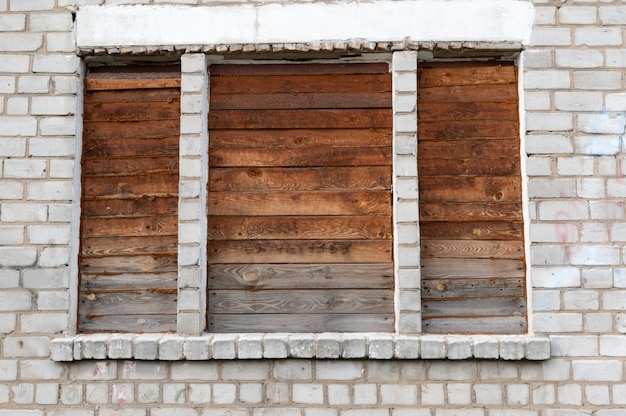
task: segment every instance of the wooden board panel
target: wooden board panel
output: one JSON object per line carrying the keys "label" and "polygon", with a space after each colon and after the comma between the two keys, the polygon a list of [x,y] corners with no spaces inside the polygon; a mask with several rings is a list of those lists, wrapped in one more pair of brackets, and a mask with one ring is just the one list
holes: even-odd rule
{"label": "wooden board panel", "polygon": [[519,123],[506,120],[471,120],[453,121],[449,120],[443,123],[426,121],[419,124],[419,137],[424,140],[433,139],[450,139],[473,138],[484,138],[488,137],[501,138],[513,137],[519,133]]}
{"label": "wooden board panel", "polygon": [[154,215],[150,216],[133,218],[84,218],[81,224],[81,232],[84,237],[108,237],[155,236],[176,235],[178,228],[178,216],[158,216]]}
{"label": "wooden board panel", "polygon": [[[88,120],[84,120],[83,129],[83,134],[91,139],[112,139],[141,138],[145,139],[154,138],[178,137],[180,133],[179,125],[180,119],[159,120],[155,118],[151,121],[146,120],[135,122],[115,122],[97,121],[91,122]],[[115,143],[121,145],[124,141],[119,141]]]}
{"label": "wooden board panel", "polygon": [[433,238],[481,240],[522,240],[523,224],[520,222],[496,222],[492,221],[474,222],[446,222],[422,222],[420,225],[420,235],[422,239],[433,239]]}
{"label": "wooden board panel", "polygon": [[[487,176],[506,176],[519,175],[520,169],[520,158],[518,154],[516,157],[485,158],[465,159],[440,159],[426,158],[420,160],[419,169],[420,174],[426,176],[446,175]],[[494,150],[494,154],[498,154]]]}
{"label": "wooden board panel", "polygon": [[[474,203],[475,202],[497,202],[504,203],[521,201],[521,178],[517,176],[493,177],[449,176],[428,177],[420,177],[420,201],[432,202],[432,201]],[[518,204],[520,211],[522,204]]]}
{"label": "wooden board panel", "polygon": [[[102,176],[156,174],[177,174],[179,165],[178,158],[171,156],[154,156],[142,157],[134,156],[123,158],[118,158],[94,159],[90,161],[82,166],[82,174],[91,177]],[[176,146],[172,144],[172,152]]]}
{"label": "wooden board panel", "polygon": [[291,168],[215,168],[210,170],[209,177],[209,191],[272,191],[291,190],[296,191],[348,189],[375,190],[390,189],[391,179],[391,166],[385,166],[328,167]]}
{"label": "wooden board panel", "polygon": [[137,175],[119,176],[91,177],[86,175],[83,176],[83,195],[87,198],[95,197],[118,198],[127,198],[140,197],[144,195],[159,196],[166,196],[178,193],[178,171],[164,174]]}
{"label": "wooden board panel", "polygon": [[259,129],[237,130],[211,129],[209,146],[212,150],[220,148],[269,148],[273,149],[282,148],[293,148],[308,152],[320,147],[392,147],[392,133],[390,129],[369,129],[355,128],[353,129]]}
{"label": "wooden board panel", "polygon": [[527,311],[525,300],[520,298],[473,298],[475,299],[452,300],[437,300],[435,301],[427,300],[422,303],[422,316],[427,317],[484,316],[521,316],[526,315]]}
{"label": "wooden board panel", "polygon": [[497,259],[473,259],[471,262],[466,259],[452,258],[423,258],[421,262],[421,275],[422,279],[437,279],[442,278],[451,279],[473,277],[484,278],[501,277],[505,278],[512,277],[523,277],[525,273],[525,266],[524,262],[519,260]]}
{"label": "wooden board panel", "polygon": [[393,290],[351,289],[315,290],[299,290],[295,289],[285,290],[218,290],[210,289],[209,294],[209,314],[216,313],[227,310],[229,314],[317,314],[340,313],[385,313],[393,309]]}
{"label": "wooden board panel", "polygon": [[134,89],[121,91],[117,90],[88,91],[84,98],[85,105],[90,105],[100,103],[125,103],[134,102],[138,103],[151,102],[165,102],[174,101],[178,102],[181,100],[176,96],[180,94],[178,88],[160,88],[156,89]]}
{"label": "wooden board panel", "polygon": [[518,94],[516,85],[474,85],[465,87],[452,86],[448,86],[418,89],[418,106],[426,102],[483,102],[487,101],[500,102],[508,102],[517,101]]}
{"label": "wooden board panel", "polygon": [[268,289],[286,289],[299,288],[304,289],[327,288],[347,288],[392,289],[394,285],[393,267],[390,263],[380,264],[320,264],[316,265],[262,264],[214,264],[209,267],[209,287],[213,289],[237,289],[241,288]]}
{"label": "wooden board panel", "polygon": [[161,119],[175,119],[180,117],[180,99],[172,99],[167,101],[158,101],[138,102],[134,101],[128,102],[96,103],[88,103],[84,105],[83,116],[90,121],[125,122]]}
{"label": "wooden board panel", "polygon": [[279,149],[263,148],[243,149],[227,148],[213,149],[209,156],[209,167],[264,167],[268,166],[301,167],[354,166],[389,166],[392,151],[392,147],[330,147],[328,148],[292,149],[277,148]]}
{"label": "wooden board panel", "polygon": [[98,159],[103,158],[113,158],[141,156],[146,156],[146,150],[150,148],[150,153],[154,156],[177,156],[178,148],[178,136],[172,136],[170,137],[148,138],[122,138],[122,140],[116,139],[93,139],[84,144],[83,153],[83,166],[87,166],[85,160],[94,158]]}
{"label": "wooden board panel", "polygon": [[310,64],[312,63],[300,64],[296,63],[292,64],[264,64],[260,65],[242,64],[215,64],[210,66],[209,69],[211,76],[220,75],[286,75],[292,74],[301,75],[355,74],[385,74],[389,72],[389,64],[384,61],[379,63],[354,63]]}
{"label": "wooden board panel", "polygon": [[84,199],[82,205],[82,217],[143,217],[157,215],[176,215],[178,206],[178,198],[173,196],[171,197],[156,198],[151,196],[144,196],[139,198],[127,199]]}
{"label": "wooden board panel", "polygon": [[392,246],[390,241],[336,240],[244,240],[240,241],[209,241],[207,249],[209,263],[213,264],[220,263],[238,264],[245,263],[281,263],[304,264],[337,263],[383,263],[392,261]]}
{"label": "wooden board panel", "polygon": [[514,101],[508,102],[478,102],[473,101],[469,102],[424,102],[419,104],[418,111],[418,122],[420,125],[425,122],[449,120],[453,121],[466,120],[508,120],[517,122],[519,118],[518,111],[518,103]]}
{"label": "wooden board panel", "polygon": [[81,292],[79,298],[81,314],[88,316],[92,313],[98,315],[117,315],[136,314],[140,312],[143,315],[176,315],[176,290],[172,289],[173,293],[160,293],[155,290],[151,291],[145,290],[129,290],[116,292],[112,291],[100,292]]}
{"label": "wooden board panel", "polygon": [[165,255],[146,255],[130,257],[126,256],[81,258],[80,272],[91,274],[121,274],[126,273],[177,272],[177,255],[167,254]]}
{"label": "wooden board panel", "polygon": [[177,279],[178,277],[176,272],[167,272],[163,273],[132,273],[112,274],[108,275],[104,274],[92,274],[82,273],[81,278],[81,286],[85,292],[102,291],[117,287],[124,287],[125,290],[138,291],[154,288],[169,290],[175,290],[178,288]]}
{"label": "wooden board panel", "polygon": [[88,318],[81,314],[79,317],[79,327],[82,333],[104,333],[108,332],[117,333],[164,333],[176,331],[176,315],[144,315],[140,314],[132,315],[101,315],[93,314]]}
{"label": "wooden board panel", "polygon": [[[474,278],[463,279],[459,278],[455,279],[434,279],[422,280],[422,300],[449,299],[486,298],[506,297],[508,298],[515,297],[523,297],[525,294],[525,282],[523,278],[493,278],[488,279]],[[475,301],[474,306],[478,308],[479,306]]]}
{"label": "wooden board panel", "polygon": [[523,220],[523,216],[520,207],[520,203],[472,203],[471,205],[466,203],[445,203],[437,202],[431,203],[425,202],[420,204],[420,220],[429,222],[434,221],[463,222],[486,221],[499,221],[518,222]]}
{"label": "wooden board panel", "polygon": [[386,92],[355,92],[353,93],[331,93],[321,94],[299,93],[253,94],[218,94],[211,98],[211,111],[230,109],[236,109],[240,110],[247,109],[255,110],[261,108],[266,109],[327,109],[374,108],[391,108],[391,95]]}
{"label": "wooden board panel", "polygon": [[439,240],[423,239],[421,242],[422,251],[421,249],[422,257],[464,258],[473,259],[486,258],[514,259],[519,260],[524,258],[524,249],[522,241],[507,241],[497,240],[493,241],[487,240]]}
{"label": "wooden board panel", "polygon": [[392,332],[394,324],[393,314],[335,314],[313,315],[285,315],[281,314],[269,315],[223,315],[209,314],[209,332],[223,333],[272,332],[303,332],[307,333],[326,332]]}
{"label": "wooden board panel", "polygon": [[494,316],[492,317],[470,317],[448,318],[424,318],[423,325],[424,332],[446,334],[454,333],[465,334],[524,334],[527,330],[527,325],[526,316]]}
{"label": "wooden board panel", "polygon": [[295,239],[372,239],[376,240],[385,239],[391,239],[393,230],[390,218],[386,217],[358,216],[338,217],[308,217],[302,216],[292,217],[232,216],[209,216],[208,238],[212,240],[222,240]]}
{"label": "wooden board panel", "polygon": [[209,112],[209,127],[217,129],[262,129],[266,128],[277,129],[283,128],[288,129],[330,128],[334,129],[343,128],[347,129],[354,128],[390,128],[392,124],[392,112],[388,109],[328,109],[264,110],[217,110]]}
{"label": "wooden board panel", "polygon": [[81,243],[81,255],[87,257],[114,256],[126,255],[131,256],[142,255],[147,254],[152,255],[175,254],[177,251],[177,235],[171,236],[157,236],[135,237],[117,237],[95,238],[82,238]]}
{"label": "wooden board panel", "polygon": [[211,96],[219,94],[264,94],[287,93],[340,93],[363,92],[390,92],[392,83],[389,74],[346,75],[342,74],[323,74],[321,75],[278,75],[274,76],[260,75],[228,76],[211,76],[211,83],[210,88]]}
{"label": "wooden board panel", "polygon": [[449,64],[440,65],[429,63],[420,64],[418,71],[419,86],[418,89],[422,89],[440,86],[461,85],[467,86],[472,85],[480,85],[517,84],[517,76],[516,69],[511,63],[487,64],[473,62],[461,65]]}
{"label": "wooden board panel", "polygon": [[85,88],[92,91],[99,90],[112,90],[135,89],[166,88],[175,88],[180,87],[181,83],[180,79],[174,78],[152,79],[147,80],[145,79],[99,79],[87,78],[85,81]]}
{"label": "wooden board panel", "polygon": [[[420,162],[423,160],[435,159],[439,160],[443,159],[462,160],[467,159],[492,158],[496,154],[504,158],[520,158],[520,145],[518,139],[498,139],[488,145],[482,142],[482,139],[463,140],[439,140],[435,141],[424,139],[420,139],[418,143],[418,153]],[[493,139],[483,139],[487,141]]]}
{"label": "wooden board panel", "polygon": [[246,215],[255,216],[278,215],[337,215],[341,216],[350,215],[391,215],[390,193],[383,191],[361,192],[346,191],[342,192],[304,192],[242,193],[221,193],[209,192],[208,209],[210,215]]}

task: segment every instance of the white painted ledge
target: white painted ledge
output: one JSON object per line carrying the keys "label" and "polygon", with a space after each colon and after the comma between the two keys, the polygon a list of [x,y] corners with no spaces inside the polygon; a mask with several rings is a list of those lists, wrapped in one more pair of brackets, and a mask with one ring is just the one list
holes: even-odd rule
{"label": "white painted ledge", "polygon": [[380,0],[364,2],[343,2],[331,3],[321,2],[286,4],[244,4],[186,7],[182,6],[151,6],[137,5],[115,6],[83,6],[76,13],[76,40],[78,48],[221,44],[253,44],[360,39],[391,42],[406,40],[421,42],[433,41],[508,42],[528,44],[534,17],[534,8],[529,0]]}
{"label": "white painted ledge", "polygon": [[452,360],[475,359],[522,360],[545,360],[550,358],[550,338],[525,335],[516,336],[498,335],[440,335],[427,335],[405,336],[382,333],[328,333],[314,334],[284,333],[254,334],[208,334],[200,336],[184,336],[168,334],[111,334],[81,335],[54,339],[51,343],[51,359],[55,361],[71,361],[97,359],[165,360],[169,361],[184,360],[284,359],[289,358],[310,359],[447,359]]}

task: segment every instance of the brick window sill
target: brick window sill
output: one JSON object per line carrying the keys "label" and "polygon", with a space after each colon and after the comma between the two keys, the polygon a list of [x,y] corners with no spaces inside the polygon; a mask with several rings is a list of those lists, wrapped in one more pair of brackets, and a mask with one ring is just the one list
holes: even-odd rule
{"label": "brick window sill", "polygon": [[73,361],[93,359],[177,360],[283,359],[289,358],[304,359],[447,359],[452,360],[475,359],[524,360],[547,360],[550,356],[550,340],[546,337],[526,335],[420,335],[410,336],[375,333],[349,333],[293,334],[272,333],[268,334],[208,334],[200,336],[189,336],[166,334],[109,334],[77,335],[54,339],[51,343],[51,359],[55,361]]}

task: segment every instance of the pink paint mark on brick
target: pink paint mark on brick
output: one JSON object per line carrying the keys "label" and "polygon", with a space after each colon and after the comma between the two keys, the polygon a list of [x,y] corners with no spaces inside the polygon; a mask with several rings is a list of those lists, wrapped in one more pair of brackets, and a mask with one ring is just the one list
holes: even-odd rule
{"label": "pink paint mark on brick", "polygon": [[113,400],[117,405],[121,405],[127,403],[126,390],[126,386],[124,385],[118,387],[117,385],[113,385]]}
{"label": "pink paint mark on brick", "polygon": [[124,363],[123,368],[123,377],[127,379],[131,378],[132,374],[135,374],[136,364],[133,362],[128,361]]}
{"label": "pink paint mark on brick", "polygon": [[99,362],[94,365],[93,371],[92,375],[95,377],[101,376],[107,368],[108,368],[109,364],[108,362]]}

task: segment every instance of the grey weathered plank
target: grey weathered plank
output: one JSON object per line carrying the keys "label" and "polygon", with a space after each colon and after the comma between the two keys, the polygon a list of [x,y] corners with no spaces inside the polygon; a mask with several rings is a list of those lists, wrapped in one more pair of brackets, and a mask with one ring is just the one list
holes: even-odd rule
{"label": "grey weathered plank", "polygon": [[494,316],[492,317],[487,317],[469,318],[465,317],[451,318],[440,318],[424,319],[423,324],[424,332],[433,333],[485,334],[521,334],[526,332],[526,316]]}
{"label": "grey weathered plank", "polygon": [[498,316],[523,316],[527,312],[525,299],[521,298],[473,298],[475,299],[452,300],[425,300],[422,304],[422,317],[461,317]]}

